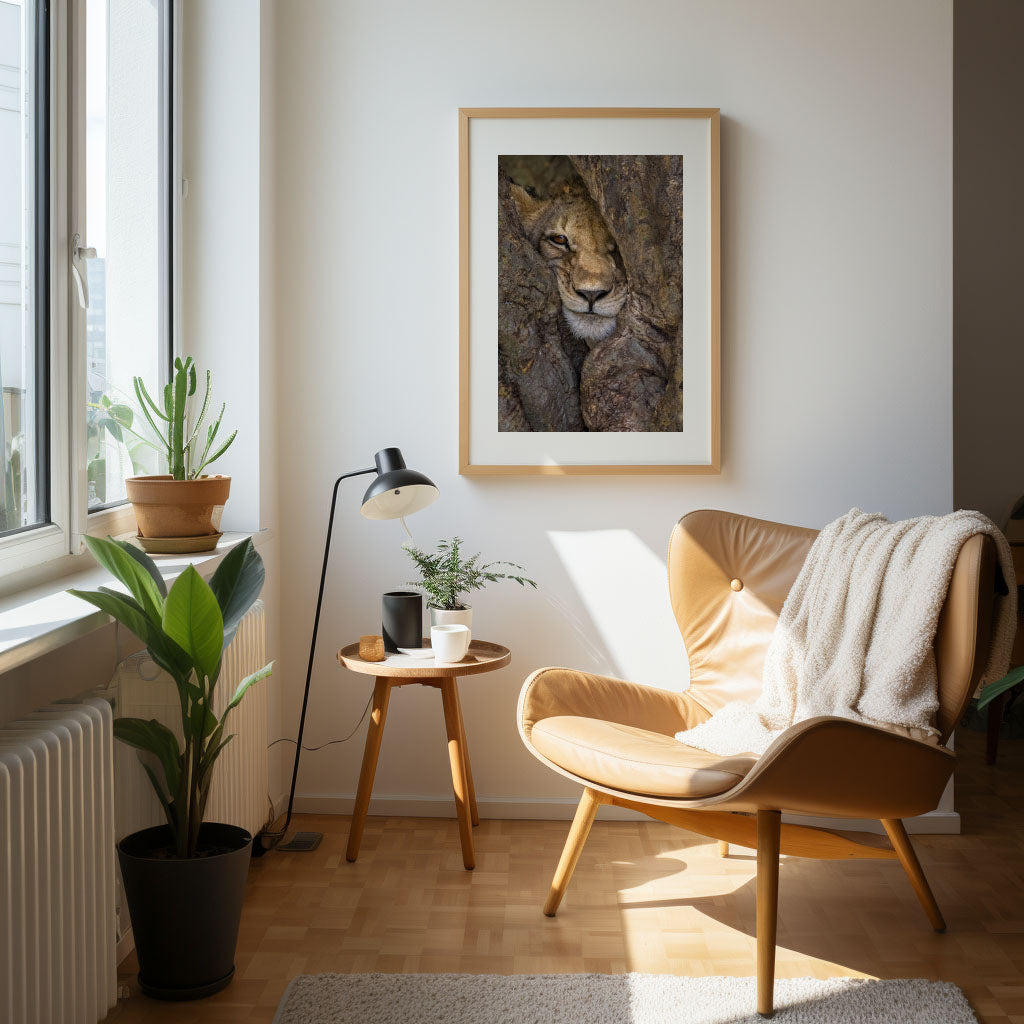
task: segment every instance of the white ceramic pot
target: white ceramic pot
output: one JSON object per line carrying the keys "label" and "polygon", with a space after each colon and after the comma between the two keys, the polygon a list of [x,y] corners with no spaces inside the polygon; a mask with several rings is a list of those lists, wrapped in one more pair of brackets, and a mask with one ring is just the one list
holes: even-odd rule
{"label": "white ceramic pot", "polygon": [[460,609],[452,610],[442,609],[430,606],[430,626],[449,625],[464,625],[469,629],[471,635],[472,627],[472,607],[467,605]]}

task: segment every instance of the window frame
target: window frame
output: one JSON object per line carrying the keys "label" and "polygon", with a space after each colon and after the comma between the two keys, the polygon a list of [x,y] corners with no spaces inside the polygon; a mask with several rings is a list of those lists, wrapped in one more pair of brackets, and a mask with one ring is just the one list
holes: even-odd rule
{"label": "window frame", "polygon": [[[69,551],[68,493],[69,457],[66,428],[67,332],[62,327],[66,322],[68,275],[63,253],[67,252],[65,176],[62,172],[62,138],[67,123],[66,52],[63,0],[36,0],[36,117],[46,114],[46,132],[36,132],[36,157],[44,151],[43,184],[47,194],[36,207],[36,295],[44,295],[44,302],[37,301],[34,313],[36,333],[37,376],[48,383],[37,390],[37,409],[47,415],[44,451],[47,477],[40,475],[37,487],[48,485],[47,517],[44,523],[27,526],[0,537],[0,575],[56,559]],[[39,228],[42,221],[47,223],[44,252],[39,251]],[[46,328],[44,337],[38,334],[41,323]],[[46,58],[45,71],[37,63]]]}
{"label": "window frame", "polygon": [[[37,133],[37,181],[41,165],[47,197],[37,208],[36,284],[48,301],[36,303],[37,374],[50,385],[42,388],[36,415],[45,418],[47,464],[37,477],[39,488],[49,484],[47,520],[0,536],[0,579],[82,553],[85,535],[123,534],[135,531],[134,512],[127,500],[90,511],[88,507],[86,401],[85,310],[79,305],[71,270],[72,240],[77,233],[85,240],[85,4],[79,0],[37,0],[36,60],[46,57],[45,90],[37,87],[36,110],[45,101],[47,131]],[[165,29],[167,45],[161,52],[161,69],[167,83],[167,105],[163,111],[167,205],[160,215],[167,234],[166,271],[160,282],[167,315],[161,329],[161,360],[170,372],[179,328],[181,135],[180,126],[180,11],[177,0],[167,0]],[[40,245],[41,223],[46,220],[45,247]],[[45,153],[45,166],[39,163],[39,149]]]}

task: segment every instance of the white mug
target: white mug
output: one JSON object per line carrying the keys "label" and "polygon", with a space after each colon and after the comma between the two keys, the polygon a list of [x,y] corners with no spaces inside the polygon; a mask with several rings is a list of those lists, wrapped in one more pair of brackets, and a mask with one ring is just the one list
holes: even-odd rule
{"label": "white mug", "polygon": [[470,642],[470,631],[467,626],[460,624],[432,626],[430,630],[431,641],[435,662],[449,664],[461,661],[468,651]]}

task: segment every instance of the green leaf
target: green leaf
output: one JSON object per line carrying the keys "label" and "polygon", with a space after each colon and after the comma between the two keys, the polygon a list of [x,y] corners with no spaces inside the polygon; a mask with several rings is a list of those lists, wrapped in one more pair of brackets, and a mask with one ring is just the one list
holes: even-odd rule
{"label": "green leaf", "polygon": [[123,443],[123,434],[120,425],[113,419],[108,417],[100,418],[99,426],[104,429],[119,443]]}
{"label": "green leaf", "polygon": [[163,631],[162,626],[152,623],[134,599],[105,587],[95,592],[68,590],[70,594],[88,602],[116,619],[145,643],[153,660],[173,677],[178,686],[189,686],[188,678],[192,670],[191,660]]}
{"label": "green leaf", "polygon": [[977,703],[977,709],[982,709],[997,697],[1011,689],[1019,683],[1024,680],[1024,666],[1017,666],[1004,677],[985,686],[982,690]]}
{"label": "green leaf", "polygon": [[208,465],[214,462],[224,454],[233,442],[237,435],[236,429],[227,439],[213,454],[208,457],[204,457],[202,463],[196,471],[196,476]]}
{"label": "green leaf", "polygon": [[167,818],[167,823],[173,828],[175,824],[174,818],[171,812],[171,802],[164,793],[164,788],[157,777],[157,773],[139,757],[138,762],[142,767],[142,769],[150,778],[150,783],[153,787],[153,792],[156,794],[161,806],[164,810],[164,814]]}
{"label": "green leaf", "polygon": [[258,597],[264,583],[265,571],[262,559],[255,549],[251,539],[247,540],[231,549],[220,564],[210,580],[210,587],[214,594],[222,613],[224,628],[224,648],[231,642],[241,619]]}
{"label": "green leaf", "polygon": [[86,536],[85,540],[90,551],[99,564],[126,586],[145,613],[154,623],[159,624],[163,616],[163,598],[150,572],[138,561],[113,540]]}
{"label": "green leaf", "polygon": [[167,591],[167,586],[156,564],[145,551],[130,542],[113,539],[113,543],[117,544],[143,567],[149,573],[162,597],[166,597]]}
{"label": "green leaf", "polygon": [[209,787],[209,777],[215,762],[220,754],[227,745],[237,734],[230,734],[221,741],[218,736],[217,741],[212,741],[203,757],[200,770],[203,782]]}
{"label": "green leaf", "polygon": [[197,670],[208,678],[215,679],[218,672],[223,640],[223,620],[216,598],[208,585],[190,564],[173,584],[164,603],[163,628],[165,633],[188,654]]}
{"label": "green leaf", "polygon": [[272,661],[256,672],[243,679],[239,684],[231,700],[225,709],[224,716],[239,704],[247,691],[253,684],[269,676],[273,670],[274,663]]}
{"label": "green leaf", "polygon": [[133,599],[106,588],[102,588],[96,592],[71,589],[68,593],[89,603],[110,615],[127,628],[140,639],[146,642],[153,625],[138,604]]}
{"label": "green leaf", "polygon": [[168,419],[155,403],[146,390],[141,377],[134,377],[133,382],[137,399],[144,415],[155,435],[163,441],[163,434],[149,410],[151,406],[157,417],[165,421]]}
{"label": "green leaf", "polygon": [[148,645],[153,638],[163,638],[162,629],[150,620],[141,607],[132,597],[106,587],[100,587],[98,591],[83,591],[71,589],[68,593],[93,605],[111,616],[127,628],[137,637]]}
{"label": "green leaf", "polygon": [[192,706],[190,717],[191,732],[194,737],[204,739],[210,735],[218,727],[218,720],[205,701],[195,701]]}
{"label": "green leaf", "polygon": [[165,776],[168,793],[173,795],[177,791],[181,778],[181,753],[178,741],[173,732],[161,723],[154,719],[148,721],[140,718],[125,717],[116,719],[113,724],[113,731],[115,738],[135,748],[154,754],[159,760]]}
{"label": "green leaf", "polygon": [[111,404],[108,409],[109,415],[123,426],[131,427],[134,419],[134,413],[131,407],[127,405],[118,403],[120,404]]}
{"label": "green leaf", "polygon": [[194,450],[193,447],[208,409],[212,392],[212,374],[210,370],[207,370],[206,379],[206,388],[203,402],[198,416],[194,424],[187,446],[190,451],[190,457]]}

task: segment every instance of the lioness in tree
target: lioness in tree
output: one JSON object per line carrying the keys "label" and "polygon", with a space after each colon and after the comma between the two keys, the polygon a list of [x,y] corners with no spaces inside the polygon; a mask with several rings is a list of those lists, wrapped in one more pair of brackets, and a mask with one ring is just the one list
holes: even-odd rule
{"label": "lioness in tree", "polygon": [[618,315],[627,298],[626,278],[615,241],[589,194],[582,185],[571,184],[549,199],[536,198],[514,183],[510,188],[523,227],[532,243],[551,268],[558,286],[564,317],[573,334],[591,346],[610,337],[616,329]]}

